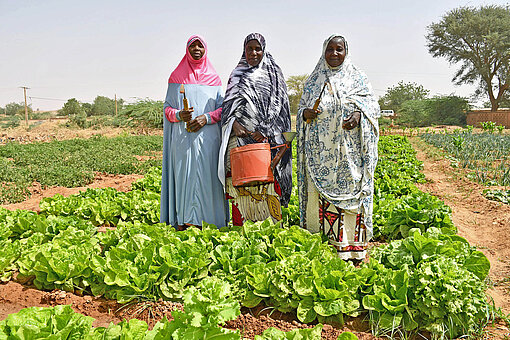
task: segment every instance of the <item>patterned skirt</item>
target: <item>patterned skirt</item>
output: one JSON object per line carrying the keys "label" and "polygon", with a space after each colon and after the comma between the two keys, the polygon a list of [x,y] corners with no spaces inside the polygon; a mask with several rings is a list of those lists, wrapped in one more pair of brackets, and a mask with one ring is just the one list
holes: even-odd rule
{"label": "patterned skirt", "polygon": [[238,226],[242,226],[245,220],[256,221],[263,221],[270,217],[274,223],[282,219],[281,206],[280,202],[281,190],[277,182],[258,185],[254,186],[236,187],[233,186],[231,177],[226,177],[226,198],[232,201],[232,215],[233,225]]}
{"label": "patterned skirt", "polygon": [[351,259],[363,260],[367,254],[367,246],[368,242],[363,218],[363,214],[353,211],[345,210],[330,203],[321,195],[315,187],[312,180],[308,177],[308,201],[305,219],[305,228],[313,233],[320,232],[328,237],[329,242],[338,252],[339,257],[346,260]]}

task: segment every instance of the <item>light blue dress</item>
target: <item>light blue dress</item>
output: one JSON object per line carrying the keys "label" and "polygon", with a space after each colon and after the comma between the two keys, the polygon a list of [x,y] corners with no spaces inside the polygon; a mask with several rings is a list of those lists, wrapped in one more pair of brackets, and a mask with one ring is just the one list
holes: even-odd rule
{"label": "light blue dress", "polygon": [[[210,124],[210,118],[207,113],[220,109],[223,100],[221,86],[215,86],[191,84],[184,84],[185,91],[189,106],[194,108],[193,118],[205,113],[208,118],[208,123],[197,132],[187,132],[184,122],[173,123],[164,118],[163,163],[162,187],[161,192],[161,222],[169,224],[175,227],[186,224],[201,225],[203,221],[221,227],[226,226],[228,219],[228,207],[222,186],[217,175],[218,157],[221,140],[221,130],[218,123]],[[181,84],[169,83],[164,107],[171,107],[179,110],[183,109],[183,94],[179,93]]]}

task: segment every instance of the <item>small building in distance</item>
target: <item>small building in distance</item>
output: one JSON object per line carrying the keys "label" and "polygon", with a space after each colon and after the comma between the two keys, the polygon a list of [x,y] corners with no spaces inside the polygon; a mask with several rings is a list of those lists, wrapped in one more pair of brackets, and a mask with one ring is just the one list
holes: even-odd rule
{"label": "small building in distance", "polygon": [[493,112],[489,109],[474,110],[467,112],[466,119],[466,124],[476,127],[481,127],[480,123],[485,122],[492,121],[498,125],[502,125],[506,128],[510,128],[510,108],[503,108]]}

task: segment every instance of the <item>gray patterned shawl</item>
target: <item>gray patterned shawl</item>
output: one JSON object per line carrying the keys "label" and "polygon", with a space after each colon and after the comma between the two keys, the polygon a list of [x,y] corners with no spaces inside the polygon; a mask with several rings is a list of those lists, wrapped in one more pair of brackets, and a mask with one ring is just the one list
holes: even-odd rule
{"label": "gray patterned shawl", "polygon": [[[231,74],[228,83],[222,110],[222,121],[223,143],[228,142],[231,130],[231,124],[234,119],[249,130],[261,132],[269,141],[272,146],[286,142],[281,134],[291,129],[289,104],[285,79],[280,68],[275,62],[270,53],[265,50],[265,39],[261,34],[253,33],[246,37],[243,47],[243,54],[238,64]],[[288,206],[292,187],[291,151],[289,150],[284,156],[276,168],[274,174],[282,190],[281,204]],[[244,50],[249,40],[257,40],[262,47],[264,55],[260,63],[254,67],[250,66],[247,61]],[[256,142],[249,136],[248,138],[238,138],[238,145],[244,145]],[[222,174],[221,168],[219,170],[220,181]]]}

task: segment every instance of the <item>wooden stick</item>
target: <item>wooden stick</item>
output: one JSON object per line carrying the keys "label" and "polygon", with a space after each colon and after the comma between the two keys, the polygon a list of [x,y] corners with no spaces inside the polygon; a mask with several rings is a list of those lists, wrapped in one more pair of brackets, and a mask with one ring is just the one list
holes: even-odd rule
{"label": "wooden stick", "polygon": [[[323,93],[327,84],[328,84],[328,81],[325,81],[325,82],[318,98],[315,102],[313,108],[314,112],[315,111],[318,109],[321,99]],[[309,124],[313,121],[311,119],[307,119],[306,122],[308,124]]]}

